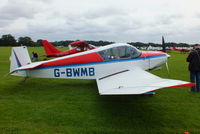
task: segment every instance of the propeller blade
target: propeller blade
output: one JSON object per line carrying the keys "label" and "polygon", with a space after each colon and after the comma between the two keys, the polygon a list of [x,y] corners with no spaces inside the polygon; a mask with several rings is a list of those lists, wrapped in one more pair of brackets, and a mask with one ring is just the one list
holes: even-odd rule
{"label": "propeller blade", "polygon": [[168,75],[169,76],[170,76],[169,69],[168,62],[165,63]]}

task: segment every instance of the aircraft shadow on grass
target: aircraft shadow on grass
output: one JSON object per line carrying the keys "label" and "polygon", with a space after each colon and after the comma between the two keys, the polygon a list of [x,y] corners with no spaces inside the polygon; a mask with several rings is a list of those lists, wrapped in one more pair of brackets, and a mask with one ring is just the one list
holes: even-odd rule
{"label": "aircraft shadow on grass", "polygon": [[159,104],[155,103],[154,97],[144,96],[136,96],[132,95],[134,96],[101,96],[96,98],[98,101],[99,112],[103,113],[107,116],[102,116],[102,118],[111,124],[115,126],[118,126],[118,128],[129,129],[137,129],[139,128],[144,130],[149,128],[150,129],[163,126],[161,121],[166,119],[163,119],[163,111],[167,110],[167,109]]}

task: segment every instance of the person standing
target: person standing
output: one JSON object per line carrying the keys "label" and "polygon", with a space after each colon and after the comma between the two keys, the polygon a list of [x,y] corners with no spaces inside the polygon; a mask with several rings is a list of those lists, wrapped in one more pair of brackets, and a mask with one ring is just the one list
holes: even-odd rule
{"label": "person standing", "polygon": [[189,64],[188,68],[190,72],[190,81],[197,84],[195,85],[197,86],[193,86],[191,89],[192,92],[200,92],[200,46],[195,46],[193,51],[191,52],[190,53],[187,58],[187,62],[189,62]]}
{"label": "person standing", "polygon": [[38,61],[38,54],[36,52],[32,52],[32,60],[34,61]]}

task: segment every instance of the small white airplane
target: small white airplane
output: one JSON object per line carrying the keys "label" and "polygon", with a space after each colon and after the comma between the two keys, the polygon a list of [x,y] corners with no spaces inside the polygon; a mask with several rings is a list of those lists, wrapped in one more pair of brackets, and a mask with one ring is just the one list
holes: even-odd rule
{"label": "small white airplane", "polygon": [[162,88],[175,87],[190,86],[194,86],[194,83],[187,82],[179,80],[165,79],[161,78],[150,73],[145,71],[146,70],[160,68],[163,64],[167,62],[169,55],[163,52],[147,51],[141,51],[134,47],[130,45],[123,43],[117,43],[101,47],[91,50],[74,54],[53,59],[46,61],[35,62],[31,62],[26,46],[12,48],[10,72],[11,75],[26,77],[45,78],[70,79],[96,79],[97,84],[100,95],[120,95],[139,94],[143,94]]}

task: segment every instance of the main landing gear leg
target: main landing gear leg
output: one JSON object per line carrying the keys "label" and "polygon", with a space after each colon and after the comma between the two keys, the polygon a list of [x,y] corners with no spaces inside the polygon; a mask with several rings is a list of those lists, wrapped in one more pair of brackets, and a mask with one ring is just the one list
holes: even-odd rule
{"label": "main landing gear leg", "polygon": [[18,83],[20,84],[24,84],[29,77],[25,77]]}
{"label": "main landing gear leg", "polygon": [[146,93],[143,95],[153,96],[157,93],[155,91],[151,91]]}

